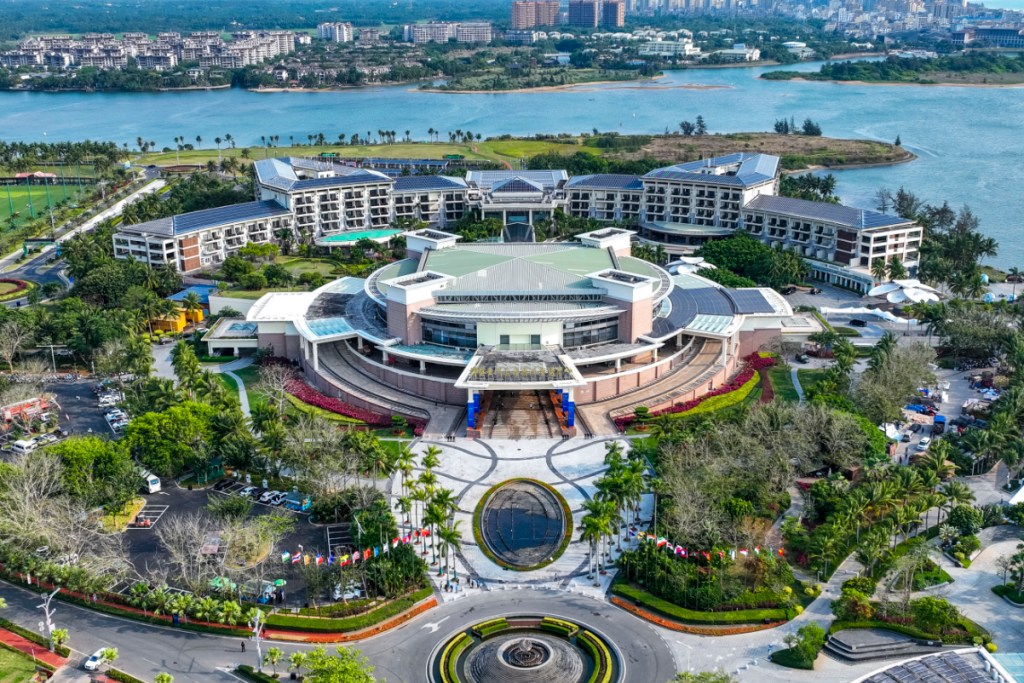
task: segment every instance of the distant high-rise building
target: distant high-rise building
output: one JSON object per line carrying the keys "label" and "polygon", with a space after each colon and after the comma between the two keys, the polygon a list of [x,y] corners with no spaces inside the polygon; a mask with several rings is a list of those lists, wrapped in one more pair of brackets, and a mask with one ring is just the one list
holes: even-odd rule
{"label": "distant high-rise building", "polygon": [[406,41],[417,43],[437,42],[442,43],[454,38],[458,43],[490,43],[493,37],[492,26],[489,22],[468,22],[464,23],[446,22],[431,22],[429,23],[405,25],[403,33]]}
{"label": "distant high-rise building", "polygon": [[456,40],[460,43],[490,43],[493,38],[492,25],[488,22],[466,22],[458,25],[456,29]]}
{"label": "distant high-rise building", "polygon": [[339,22],[331,22],[327,23],[322,23],[317,26],[317,38],[340,43],[353,41],[353,33],[351,24]]}
{"label": "distant high-rise building", "polygon": [[539,26],[552,26],[558,24],[560,8],[560,0],[514,0],[512,7],[512,29],[524,29]]}
{"label": "distant high-rise building", "polygon": [[604,0],[602,8],[602,13],[601,22],[604,27],[609,28],[624,27],[625,11],[625,4],[624,0]]}
{"label": "distant high-rise building", "polygon": [[595,28],[599,25],[600,11],[599,0],[570,0],[568,14],[568,24],[573,26],[582,27]]}

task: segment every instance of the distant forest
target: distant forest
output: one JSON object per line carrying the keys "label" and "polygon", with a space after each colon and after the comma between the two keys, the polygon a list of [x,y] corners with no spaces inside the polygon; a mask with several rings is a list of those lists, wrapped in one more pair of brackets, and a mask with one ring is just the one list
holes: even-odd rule
{"label": "distant forest", "polygon": [[471,3],[458,0],[250,0],[81,0],[69,3],[59,0],[43,3],[38,0],[0,0],[0,41],[18,40],[28,33],[69,33],[138,31],[153,34],[163,31],[187,32],[201,30],[229,31],[248,28],[285,29],[308,28],[325,21],[349,21],[356,25],[398,24],[427,19],[446,20],[507,20],[511,4],[506,0],[483,0]]}
{"label": "distant forest", "polygon": [[963,73],[976,73],[999,74],[1024,72],[1024,60],[1012,56],[974,52],[963,55],[945,56],[930,59],[890,57],[879,61],[841,61],[824,64],[818,73],[775,71],[765,72],[760,78],[770,80],[784,80],[793,79],[880,82],[916,82],[927,80],[932,74]]}

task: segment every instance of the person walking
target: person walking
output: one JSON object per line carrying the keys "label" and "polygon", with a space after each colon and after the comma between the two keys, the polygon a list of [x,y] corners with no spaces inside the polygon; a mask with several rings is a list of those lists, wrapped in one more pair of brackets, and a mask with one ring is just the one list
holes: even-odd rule
{"label": "person walking", "polygon": [[242,641],[241,642],[241,651],[244,653],[246,650],[246,645],[244,640]]}

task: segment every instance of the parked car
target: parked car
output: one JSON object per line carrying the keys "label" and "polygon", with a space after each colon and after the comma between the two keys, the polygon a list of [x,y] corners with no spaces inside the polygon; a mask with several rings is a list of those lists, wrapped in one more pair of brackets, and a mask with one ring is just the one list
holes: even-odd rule
{"label": "parked car", "polygon": [[809,356],[805,353],[800,353],[795,356],[795,359],[798,363],[805,364],[809,362]]}
{"label": "parked car", "polygon": [[867,322],[861,319],[854,319],[856,318],[850,320],[849,324],[853,327],[867,327]]}
{"label": "parked car", "polygon": [[931,442],[931,438],[926,436],[921,438],[921,439],[916,446],[916,450],[922,452],[927,450]]}
{"label": "parked car", "polygon": [[915,433],[919,432],[922,428],[921,424],[917,423],[913,423],[910,427],[910,430],[914,433]]}
{"label": "parked car", "polygon": [[902,434],[901,442],[910,442],[911,440],[911,433],[912,432],[908,431]]}
{"label": "parked car", "polygon": [[287,492],[276,492],[269,502],[272,505],[279,506],[284,502],[287,497]]}
{"label": "parked car", "polygon": [[221,491],[225,489],[233,482],[229,479],[222,479],[216,483],[213,488],[217,491]]}
{"label": "parked car", "polygon": [[240,495],[244,497],[247,496],[251,496],[258,488],[254,486],[247,486],[239,492],[239,496]]}
{"label": "parked car", "polygon": [[104,649],[100,649],[91,655],[86,661],[83,666],[84,669],[88,671],[97,671],[103,660]]}
{"label": "parked car", "polygon": [[340,583],[335,585],[332,594],[332,599],[336,601],[341,599],[348,600],[359,599],[362,595],[362,591],[354,581],[349,581],[343,589]]}
{"label": "parked car", "polygon": [[280,492],[275,490],[266,490],[259,498],[259,502],[264,503],[269,503],[273,497],[274,497]]}

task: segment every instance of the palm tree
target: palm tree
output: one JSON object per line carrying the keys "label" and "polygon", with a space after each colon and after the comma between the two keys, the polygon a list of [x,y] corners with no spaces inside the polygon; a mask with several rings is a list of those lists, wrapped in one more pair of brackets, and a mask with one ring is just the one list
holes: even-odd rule
{"label": "palm tree", "polygon": [[[427,504],[423,520],[424,524],[431,528],[431,538],[436,534],[437,526],[445,522],[447,518],[446,510],[441,506],[433,502]],[[433,558],[430,566],[438,565],[437,550],[437,546],[432,539],[431,546],[433,553]],[[425,546],[422,554],[427,554],[427,550]]]}
{"label": "palm tree", "polygon": [[263,660],[265,664],[270,664],[272,667],[275,679],[277,675],[276,666],[284,656],[284,652],[278,648],[274,647],[270,647],[266,652]]}
{"label": "palm tree", "polygon": [[222,142],[222,138],[218,136],[214,140],[217,146],[218,154],[218,164],[221,160],[221,153],[220,146]]}
{"label": "palm tree", "polygon": [[947,512],[956,506],[969,504],[975,500],[975,496],[969,487],[964,483],[957,481],[952,481],[944,483],[939,492],[945,497],[947,506]]}
{"label": "palm tree", "polygon": [[297,676],[301,676],[301,671],[307,663],[308,657],[307,653],[303,652],[294,652],[290,654],[288,659],[289,663],[289,670],[294,670]]}
{"label": "palm tree", "polygon": [[421,465],[425,470],[429,471],[438,466],[440,462],[441,449],[432,445],[425,450],[423,458],[421,460]]}
{"label": "palm tree", "polygon": [[450,566],[449,562],[454,566],[454,560],[451,556],[461,549],[461,534],[459,530],[460,521],[456,520],[440,528],[437,533],[442,549],[442,554],[445,559],[444,572],[447,576]]}
{"label": "palm tree", "polygon": [[202,137],[198,135],[196,137],[197,148],[201,148],[202,141]]}
{"label": "palm tree", "polygon": [[873,260],[870,267],[870,272],[877,283],[882,283],[887,279],[888,269],[885,259],[880,257]]}
{"label": "palm tree", "polygon": [[598,546],[603,535],[603,525],[600,519],[596,515],[588,514],[581,519],[580,526],[580,540],[588,543],[590,547],[590,551],[588,565],[588,578],[593,578],[597,561],[597,554]]}

